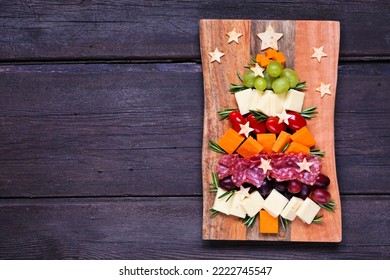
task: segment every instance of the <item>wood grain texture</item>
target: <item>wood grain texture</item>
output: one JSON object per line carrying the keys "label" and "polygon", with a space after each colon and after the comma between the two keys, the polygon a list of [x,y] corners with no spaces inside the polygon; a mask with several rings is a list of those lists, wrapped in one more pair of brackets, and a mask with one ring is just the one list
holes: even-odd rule
{"label": "wood grain texture", "polygon": [[[107,65],[0,65],[0,197],[71,197],[78,196],[201,195],[201,152],[203,125],[203,84],[200,64],[183,64]],[[389,136],[390,126],[388,106],[390,102],[390,68],[389,64],[353,63],[339,65],[339,78],[337,88],[335,120],[335,142],[338,176],[341,194],[367,194],[390,193],[388,182],[390,149]],[[179,79],[190,88],[178,85]],[[169,123],[175,123],[175,128],[170,127]]]}
{"label": "wood grain texture", "polygon": [[[202,198],[169,198],[89,199],[59,199],[3,200],[0,204],[0,259],[390,259],[390,232],[388,211],[390,204],[390,196],[357,196],[342,196],[343,208],[343,223],[344,239],[340,244],[324,243],[279,243],[273,242],[201,241],[202,211]],[[366,219],[362,218],[362,212],[369,218],[369,227]]]}
{"label": "wood grain texture", "polygon": [[[199,59],[198,22],[201,18],[270,19],[286,19],[339,20],[343,31],[341,39],[341,55],[345,57],[354,56],[370,57],[375,56],[390,56],[390,32],[387,24],[390,5],[389,1],[335,1],[327,0],[318,2],[298,1],[275,1],[263,3],[255,0],[240,2],[234,0],[200,1],[171,0],[167,1],[131,1],[123,0],[70,2],[65,0],[21,1],[2,0],[0,6],[0,25],[2,29],[2,35],[0,39],[0,60],[12,61],[21,60],[67,60],[82,59],[86,60],[123,59]],[[369,33],[370,41],[366,40]]]}
{"label": "wood grain texture", "polygon": [[[335,107],[338,70],[338,64],[340,37],[340,26],[339,22],[301,21],[296,21],[295,53],[294,60],[295,70],[299,75],[300,79],[306,81],[307,87],[305,93],[304,108],[316,105],[319,113],[313,120],[308,121],[308,127],[315,138],[317,147],[326,152],[323,161],[321,172],[327,175],[330,179],[331,183],[328,188],[332,199],[336,204],[335,212],[331,213],[326,211],[321,211],[324,221],[329,226],[324,227],[317,224],[308,226],[299,220],[291,224],[291,241],[301,241],[303,235],[306,241],[321,241],[340,242],[342,238],[341,225],[341,208],[336,169],[336,163],[334,143],[334,111]],[[315,89],[319,87],[321,82],[327,84],[331,84],[331,95],[326,95],[322,97]],[[313,54],[313,47],[320,48],[322,45],[327,56],[322,58],[320,62],[310,56]]]}
{"label": "wood grain texture", "polygon": [[[202,162],[204,207],[203,214],[203,239],[244,240],[268,240],[332,242],[341,242],[341,209],[335,164],[334,141],[334,112],[336,96],[340,30],[339,22],[321,21],[253,21],[239,22],[223,20],[202,20],[200,24],[201,46],[205,97],[204,126]],[[209,210],[212,206],[216,195],[209,192],[209,183],[211,179],[211,173],[216,171],[216,167],[221,155],[211,151],[208,147],[208,140],[217,141],[226,131],[228,123],[219,121],[217,111],[226,108],[237,108],[235,97],[228,93],[226,87],[237,81],[236,72],[249,63],[248,50],[252,57],[261,52],[261,48],[257,34],[266,30],[270,24],[276,32],[284,34],[282,38],[278,43],[279,50],[283,51],[288,60],[287,67],[293,67],[299,75],[301,81],[307,81],[307,86],[304,107],[318,106],[319,116],[313,120],[308,122],[308,127],[313,134],[317,142],[316,146],[326,151],[321,172],[328,175],[332,182],[329,188],[333,200],[337,205],[335,213],[328,213],[321,211],[328,226],[318,225],[307,225],[300,221],[294,221],[291,226],[291,232],[283,230],[281,224],[278,235],[259,234],[257,224],[250,229],[245,228],[237,217],[223,215],[212,220]],[[243,35],[239,44],[235,44],[236,48],[233,53],[227,52],[220,63],[212,62],[208,53],[216,47],[221,51],[228,46],[226,39],[223,35],[234,27]],[[332,95],[322,98],[315,91],[321,81],[332,84]],[[320,63],[309,57],[313,54],[312,46],[321,47],[328,51],[328,56]],[[242,27],[246,24],[250,26],[249,29]],[[226,79],[230,75],[230,80]]]}
{"label": "wood grain texture", "polygon": [[[216,141],[221,137],[228,127],[228,123],[224,123],[216,122],[217,111],[223,108],[234,108],[235,105],[229,92],[230,82],[237,81],[236,70],[242,69],[242,65],[246,65],[250,59],[250,32],[251,30],[250,21],[230,21],[226,20],[223,24],[218,20],[201,20],[199,24],[201,40],[202,63],[204,87],[204,106],[205,110],[204,115],[202,162],[203,200],[203,239],[227,239],[246,240],[246,227],[241,223],[237,223],[236,217],[221,217],[211,220],[209,209],[213,206],[214,196],[209,194],[209,183],[211,179],[211,174],[214,170],[219,158],[215,153],[211,153],[207,146],[210,139]],[[232,42],[228,45],[228,40],[225,34],[234,28],[243,35],[239,40],[239,44]],[[222,64],[216,61],[212,62],[209,52],[213,52],[217,48],[223,53]]]}

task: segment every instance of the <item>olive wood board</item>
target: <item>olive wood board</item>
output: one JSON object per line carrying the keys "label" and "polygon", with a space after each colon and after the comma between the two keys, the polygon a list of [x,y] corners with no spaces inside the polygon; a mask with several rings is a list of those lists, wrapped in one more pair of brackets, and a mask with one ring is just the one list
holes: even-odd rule
{"label": "olive wood board", "polygon": [[[341,207],[336,170],[334,146],[334,114],[337,79],[340,33],[340,23],[336,21],[309,21],[269,20],[233,20],[201,19],[200,24],[200,40],[204,85],[204,122],[202,160],[203,200],[203,240],[243,240],[317,242],[340,242],[342,238]],[[309,120],[307,126],[314,136],[318,147],[326,153],[323,159],[323,166],[321,172],[327,175],[331,181],[328,189],[331,194],[332,199],[337,205],[334,213],[321,209],[319,214],[323,215],[323,223],[306,225],[297,217],[285,230],[279,225],[279,234],[260,234],[259,229],[259,218],[257,218],[253,226],[248,228],[242,223],[242,219],[234,216],[220,213],[213,218],[210,211],[215,199],[215,194],[210,192],[211,174],[216,171],[218,161],[222,155],[212,151],[208,147],[209,140],[218,141],[230,125],[228,120],[220,120],[217,111],[228,108],[238,108],[234,96],[229,91],[230,83],[240,84],[237,73],[243,74],[252,57],[261,52],[261,40],[257,37],[258,33],[264,32],[270,24],[275,31],[284,35],[278,42],[278,48],[286,55],[286,67],[293,68],[298,74],[301,81],[306,81],[305,98],[303,108],[317,105],[318,111],[317,117]],[[322,58],[320,62],[311,57],[313,53],[313,47],[322,47],[327,56]],[[323,98],[315,89],[319,87],[321,82],[330,85],[331,95],[326,94]],[[234,28],[243,35],[235,42],[228,43],[229,37],[225,34]],[[211,61],[210,53],[216,48],[225,55],[221,57],[221,63]]]}

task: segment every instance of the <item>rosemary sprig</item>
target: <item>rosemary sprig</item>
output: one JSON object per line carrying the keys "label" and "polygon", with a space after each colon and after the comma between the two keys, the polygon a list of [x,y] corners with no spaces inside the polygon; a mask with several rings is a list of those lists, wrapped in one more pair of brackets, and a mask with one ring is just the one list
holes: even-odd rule
{"label": "rosemary sprig", "polygon": [[220,199],[227,196],[227,200],[226,198],[225,202],[228,202],[230,198],[234,195],[235,191],[236,190],[231,190],[227,191],[218,197],[218,199]]}
{"label": "rosemary sprig", "polygon": [[313,220],[312,223],[322,224],[323,222],[322,217],[323,219],[323,215],[317,216],[319,215],[316,215]]}
{"label": "rosemary sprig", "polygon": [[239,72],[235,73],[237,74],[237,76],[242,83],[243,81],[243,77],[241,76]]}
{"label": "rosemary sprig", "polygon": [[268,118],[267,116],[260,112],[255,111],[251,110],[250,111],[250,112],[255,118],[258,122],[263,122],[267,120]]}
{"label": "rosemary sprig", "polygon": [[317,110],[317,106],[313,106],[308,108],[307,108],[302,111],[301,110],[301,114],[304,118],[308,119],[315,118],[317,116],[318,112],[315,110]]}
{"label": "rosemary sprig", "polygon": [[279,216],[280,221],[282,226],[285,231],[287,231],[288,227],[290,223],[290,220],[285,219],[281,216]]}
{"label": "rosemary sprig", "polygon": [[209,140],[209,149],[215,152],[225,154],[227,153],[215,142],[211,140]]}
{"label": "rosemary sprig", "polygon": [[307,87],[306,85],[306,81],[298,83],[294,89],[297,90],[303,89]]}
{"label": "rosemary sprig", "polygon": [[218,178],[216,173],[212,173],[212,183],[210,185],[212,186],[209,191],[212,193],[217,193],[219,185],[219,183]]}
{"label": "rosemary sprig", "polygon": [[231,112],[232,112],[238,109],[234,108],[231,108],[229,109],[225,109],[218,111],[218,113],[220,116],[221,117],[220,120],[223,120],[227,118]]}
{"label": "rosemary sprig", "polygon": [[251,60],[250,62],[255,65],[257,63],[256,58],[257,57],[253,56],[252,55]]}
{"label": "rosemary sprig", "polygon": [[229,91],[230,93],[234,93],[247,89],[247,87],[243,85],[240,85],[232,83],[230,85],[230,89]]}
{"label": "rosemary sprig", "polygon": [[290,144],[291,143],[287,143],[284,147],[281,152],[282,152],[282,153],[286,151]]}
{"label": "rosemary sprig", "polygon": [[327,211],[331,212],[335,212],[334,208],[337,206],[335,202],[334,204],[334,201],[330,200],[328,203],[324,204],[319,204],[319,206]]}
{"label": "rosemary sprig", "polygon": [[254,215],[256,216],[251,217],[247,215],[243,220],[243,224],[247,227],[249,227],[253,226],[254,223],[258,214]]}
{"label": "rosemary sprig", "polygon": [[212,218],[215,218],[220,212],[219,211],[212,208],[208,209],[212,212],[211,213]]}
{"label": "rosemary sprig", "polygon": [[310,149],[310,154],[312,155],[316,155],[322,157],[326,156],[325,155],[325,152],[321,151],[318,149],[312,149],[311,151]]}

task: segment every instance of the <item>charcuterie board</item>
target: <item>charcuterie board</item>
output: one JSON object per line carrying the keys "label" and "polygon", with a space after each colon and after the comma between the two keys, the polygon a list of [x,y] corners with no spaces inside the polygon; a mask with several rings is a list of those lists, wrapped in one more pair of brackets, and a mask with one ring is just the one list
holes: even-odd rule
{"label": "charcuterie board", "polygon": [[[200,20],[200,40],[204,85],[204,123],[202,161],[203,195],[203,240],[252,240],[275,241],[332,242],[340,242],[342,238],[341,215],[341,208],[335,161],[334,144],[334,114],[337,78],[340,32],[340,23],[333,21],[289,21],[267,20]],[[278,49],[284,53],[286,66],[295,70],[299,75],[300,81],[305,81],[307,87],[303,90],[305,97],[302,108],[317,106],[317,116],[307,121],[307,127],[314,136],[316,141],[316,146],[325,152],[322,162],[321,172],[326,174],[329,178],[331,183],[327,188],[335,205],[332,213],[321,208],[322,223],[315,223],[307,224],[298,218],[289,223],[287,228],[278,223],[279,231],[275,234],[259,233],[259,216],[255,219],[250,227],[246,226],[241,219],[233,215],[226,215],[222,213],[213,216],[210,210],[213,206],[217,194],[210,192],[210,184],[213,180],[212,174],[216,172],[218,163],[222,155],[209,149],[209,140],[218,141],[231,126],[228,120],[220,120],[219,111],[225,108],[237,108],[237,101],[229,91],[232,83],[241,84],[237,73],[245,73],[244,66],[251,62],[257,54],[264,52],[259,33],[265,33],[270,25],[277,35],[282,33],[282,37],[276,40]],[[320,47],[323,52],[323,56],[313,58],[313,50]],[[234,41],[228,34],[233,30],[240,34]],[[327,93],[319,88],[322,83],[329,85]],[[213,56],[217,47],[220,56]]]}

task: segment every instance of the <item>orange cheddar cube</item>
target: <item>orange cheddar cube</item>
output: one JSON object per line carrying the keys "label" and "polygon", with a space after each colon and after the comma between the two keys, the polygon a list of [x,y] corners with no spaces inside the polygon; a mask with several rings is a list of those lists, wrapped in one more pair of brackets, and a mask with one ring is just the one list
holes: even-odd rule
{"label": "orange cheddar cube", "polygon": [[276,56],[274,57],[276,61],[277,61],[283,65],[286,61],[286,59],[283,53],[282,52],[278,52],[274,55]]}
{"label": "orange cheddar cube", "polygon": [[256,61],[261,67],[265,67],[269,64],[270,60],[269,58],[262,54],[257,54],[256,57]]}
{"label": "orange cheddar cube", "polygon": [[281,152],[286,145],[291,142],[291,134],[288,133],[284,131],[282,131],[279,135],[274,144],[272,148],[272,151],[277,152]]}
{"label": "orange cheddar cube", "polygon": [[229,128],[226,132],[220,139],[217,143],[220,147],[228,153],[231,154],[235,151],[244,140],[245,138],[239,134],[233,129]]}
{"label": "orange cheddar cube", "polygon": [[277,53],[278,52],[274,49],[270,48],[271,49],[268,49],[264,52],[266,52],[266,57],[268,57],[270,59],[275,59],[275,57]]}
{"label": "orange cheddar cube", "polygon": [[304,153],[309,154],[311,149],[299,143],[295,142],[291,142],[287,149],[286,149],[285,153],[296,153],[296,154],[300,153]]}
{"label": "orange cheddar cube", "polygon": [[259,221],[260,226],[259,227],[260,233],[269,234],[278,234],[278,228],[279,226],[278,221],[278,217],[276,218],[272,217],[266,210],[260,210],[260,214]]}
{"label": "orange cheddar cube", "polygon": [[245,158],[249,158],[261,152],[263,148],[264,147],[253,138],[254,137],[249,136],[241,146],[237,149],[237,153],[244,157]]}
{"label": "orange cheddar cube", "polygon": [[257,134],[257,141],[263,146],[263,150],[262,151],[270,154],[270,153],[274,152],[272,150],[272,148],[276,140],[276,134],[270,133],[266,133],[262,134]]}
{"label": "orange cheddar cube", "polygon": [[310,148],[316,144],[316,142],[313,136],[310,132],[308,128],[305,126],[295,132],[291,137],[292,141],[299,143],[305,146]]}

